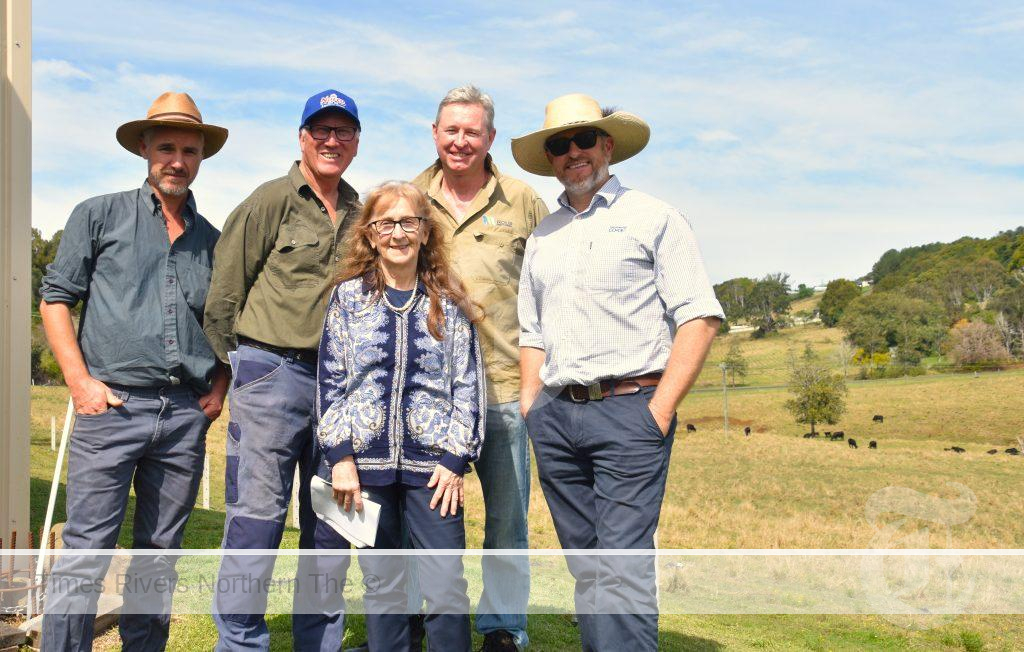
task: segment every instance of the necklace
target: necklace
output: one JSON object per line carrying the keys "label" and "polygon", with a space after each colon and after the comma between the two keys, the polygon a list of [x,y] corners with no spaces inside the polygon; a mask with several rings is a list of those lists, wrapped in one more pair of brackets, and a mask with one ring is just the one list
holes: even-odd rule
{"label": "necklace", "polygon": [[386,289],[382,294],[383,300],[387,307],[398,313],[405,313],[413,304],[417,295],[419,277],[417,272],[412,293],[406,303],[400,307],[395,306],[388,300]]}

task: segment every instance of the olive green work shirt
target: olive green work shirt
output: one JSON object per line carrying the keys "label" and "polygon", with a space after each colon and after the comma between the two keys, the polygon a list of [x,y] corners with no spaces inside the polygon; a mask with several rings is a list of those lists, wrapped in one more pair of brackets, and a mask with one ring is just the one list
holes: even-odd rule
{"label": "olive green work shirt", "polygon": [[230,214],[215,250],[213,274],[205,308],[204,330],[218,358],[227,364],[227,352],[236,348],[236,337],[242,336],[278,347],[316,350],[320,341],[327,302],[337,279],[344,253],[344,236],[347,225],[355,221],[360,209],[358,193],[344,180],[340,180],[335,224],[331,220],[326,208],[311,188],[295,162],[286,176],[262,184]]}
{"label": "olive green work shirt", "polygon": [[486,164],[491,174],[485,186],[479,191],[461,221],[455,217],[441,189],[442,169],[439,160],[411,181],[426,192],[431,201],[431,217],[441,224],[447,236],[453,265],[469,291],[471,298],[483,307],[486,317],[478,326],[487,377],[487,398],[491,405],[519,400],[519,325],[517,307],[518,288],[526,241],[536,226],[550,211],[530,186],[520,180],[502,175],[488,154]]}

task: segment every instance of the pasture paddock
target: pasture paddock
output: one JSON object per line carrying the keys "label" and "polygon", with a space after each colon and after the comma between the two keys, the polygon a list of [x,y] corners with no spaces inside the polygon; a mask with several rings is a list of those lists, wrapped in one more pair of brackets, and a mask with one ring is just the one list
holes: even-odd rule
{"label": "pasture paddock", "polygon": [[[875,532],[865,516],[865,502],[876,490],[895,485],[946,498],[955,494],[945,483],[963,483],[977,496],[977,511],[969,521],[951,529],[954,548],[1024,548],[1024,522],[1018,517],[1024,500],[1024,457],[1003,454],[1024,432],[1024,371],[966,374],[851,383],[847,414],[834,429],[879,442],[879,450],[849,449],[846,443],[800,437],[807,428],[795,423],[782,406],[788,395],[781,389],[753,389],[730,392],[730,433],[722,429],[720,392],[695,392],[680,406],[679,421],[698,425],[698,434],[677,434],[659,535],[661,548],[866,548]],[[926,650],[1024,650],[1024,630],[1020,616],[965,616],[916,621],[913,627],[902,627],[880,616],[663,615],[660,640],[665,650]],[[49,450],[49,421],[52,414],[62,418],[67,396],[65,388],[35,387],[32,394],[32,526],[41,527],[55,454]],[[207,443],[211,459],[211,510],[197,509],[187,528],[185,545],[192,548],[218,547],[222,529],[225,415],[211,429]],[[530,634],[534,650],[578,649],[578,635],[565,615],[543,615],[530,618]],[[209,617],[184,616],[174,619],[169,650],[211,649],[217,634]],[[535,474],[530,511],[532,548],[559,547]],[[466,522],[469,547],[481,546],[484,510],[477,477],[467,476]],[[288,649],[290,618],[281,615],[268,618],[276,649]],[[97,649],[118,649],[116,632],[97,640]],[[353,618],[350,643],[363,636],[361,618]],[[297,532],[288,527],[283,546],[297,547]],[[968,451],[960,456],[941,449],[961,444]],[[122,529],[120,545],[130,546],[130,526]],[[63,520],[64,496],[61,490],[56,521]],[[874,413],[886,415],[884,424],[871,424]],[[991,447],[1000,449],[998,456],[985,454]],[[744,437],[743,426],[751,426],[752,435]],[[936,537],[932,545],[946,545]]]}

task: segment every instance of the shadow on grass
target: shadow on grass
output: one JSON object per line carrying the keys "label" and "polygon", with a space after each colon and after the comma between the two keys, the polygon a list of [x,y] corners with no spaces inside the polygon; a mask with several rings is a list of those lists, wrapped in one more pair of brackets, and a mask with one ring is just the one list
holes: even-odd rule
{"label": "shadow on grass", "polygon": [[[184,539],[184,548],[220,548],[224,521],[224,512],[195,508],[187,524]],[[30,491],[31,498],[30,523],[34,532],[39,533],[43,527],[50,489],[50,482],[39,478],[31,478]],[[132,530],[136,498],[130,495],[128,499],[125,516],[118,538],[118,545],[124,548],[132,548]],[[66,522],[66,485],[61,483],[57,493],[53,518],[53,523]]]}

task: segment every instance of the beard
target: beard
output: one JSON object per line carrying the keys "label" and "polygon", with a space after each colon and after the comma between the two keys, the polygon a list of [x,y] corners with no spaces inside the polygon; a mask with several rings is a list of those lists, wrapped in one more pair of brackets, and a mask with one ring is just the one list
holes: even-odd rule
{"label": "beard", "polygon": [[559,179],[569,196],[577,196],[589,194],[595,192],[607,179],[609,175],[609,164],[605,162],[594,168],[592,173],[579,181],[571,182],[560,176]]}
{"label": "beard", "polygon": [[[163,194],[170,196],[182,196],[188,193],[190,184],[187,180],[177,177],[162,176],[160,179],[150,179],[151,185],[155,185]],[[184,183],[174,183],[179,179],[183,179]]]}

